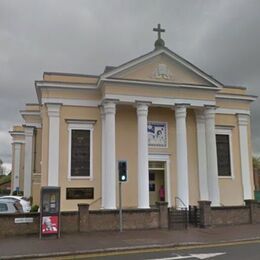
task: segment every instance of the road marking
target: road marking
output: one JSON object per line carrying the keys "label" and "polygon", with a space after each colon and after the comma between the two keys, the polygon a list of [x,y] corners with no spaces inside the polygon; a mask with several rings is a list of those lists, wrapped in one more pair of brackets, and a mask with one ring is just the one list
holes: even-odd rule
{"label": "road marking", "polygon": [[201,259],[207,259],[212,258],[217,256],[227,254],[225,253],[205,253],[203,254],[192,254],[184,256],[178,255],[180,256],[171,257],[167,258],[163,258],[149,259],[150,260],[173,260],[182,259],[195,258],[203,260]]}

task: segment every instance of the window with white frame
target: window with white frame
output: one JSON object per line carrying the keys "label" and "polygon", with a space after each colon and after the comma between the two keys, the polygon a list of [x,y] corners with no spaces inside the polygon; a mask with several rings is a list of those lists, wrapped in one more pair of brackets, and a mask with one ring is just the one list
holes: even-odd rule
{"label": "window with white frame", "polygon": [[69,133],[69,150],[68,159],[69,157],[68,164],[68,177],[77,179],[78,178],[92,178],[92,154],[93,146],[92,148],[93,138],[93,123],[82,123],[78,124],[74,123],[69,123],[68,129]]}
{"label": "window with white frame", "polygon": [[232,134],[232,130],[230,129],[217,129],[216,132],[216,140],[217,154],[218,172],[218,176],[221,177],[232,177],[232,138],[231,140]]}

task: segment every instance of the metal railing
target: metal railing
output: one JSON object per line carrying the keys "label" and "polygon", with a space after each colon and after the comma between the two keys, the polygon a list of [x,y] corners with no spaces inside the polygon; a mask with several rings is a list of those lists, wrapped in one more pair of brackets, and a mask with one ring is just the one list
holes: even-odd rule
{"label": "metal railing", "polygon": [[[176,196],[175,197],[175,205],[176,209],[184,210],[183,209],[189,210],[188,209],[188,207],[183,201],[180,197]],[[184,207],[179,207],[177,201],[179,201],[182,205]]]}
{"label": "metal railing", "polygon": [[98,198],[90,203],[89,206],[93,205],[95,203],[101,199],[103,198],[101,197]]}

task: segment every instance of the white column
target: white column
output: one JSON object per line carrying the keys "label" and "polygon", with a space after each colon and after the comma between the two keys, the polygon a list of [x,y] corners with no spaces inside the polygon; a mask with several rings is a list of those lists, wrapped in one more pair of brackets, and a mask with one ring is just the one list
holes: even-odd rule
{"label": "white column", "polygon": [[189,205],[189,194],[188,171],[188,165],[187,150],[187,146],[186,113],[186,105],[178,105],[175,107],[176,129],[176,153],[177,175],[177,198],[178,196],[176,208],[177,207],[188,207]]}
{"label": "white column", "polygon": [[218,179],[218,173],[217,156],[216,143],[215,122],[215,107],[206,107],[205,110],[205,122],[206,138],[206,142],[207,164],[208,182],[209,200],[211,201],[211,205],[214,206],[219,206],[220,204],[219,186]]}
{"label": "white column", "polygon": [[103,205],[104,209],[116,209],[116,166],[115,143],[115,117],[116,107],[115,103],[111,101],[108,101],[103,104],[105,119],[104,148],[105,146],[104,163],[104,170],[105,168],[104,177],[104,191],[103,198],[104,200]]}
{"label": "white column", "polygon": [[209,200],[208,186],[207,167],[207,156],[206,149],[205,128],[205,118],[203,112],[197,109],[196,114],[197,134],[197,144],[198,164],[198,170],[199,182],[200,200]]}
{"label": "white column", "polygon": [[150,207],[149,202],[149,184],[148,161],[148,140],[147,125],[148,105],[143,103],[138,103],[137,106],[137,110],[138,132],[138,167],[137,171],[138,177],[138,208],[148,208]]}
{"label": "white column", "polygon": [[249,116],[244,114],[238,114],[237,117],[238,118],[239,132],[240,153],[241,168],[242,178],[243,192],[243,196],[244,200],[253,199],[250,171],[249,148],[248,137],[248,126]]}
{"label": "white column", "polygon": [[24,196],[26,197],[30,197],[32,194],[32,181],[33,161],[33,137],[34,129],[35,128],[26,126],[24,127],[25,141],[25,145],[24,172]]}
{"label": "white column", "polygon": [[100,107],[101,123],[102,132],[101,143],[101,208],[104,208],[104,204],[105,182],[105,118],[104,111],[103,107]]}
{"label": "white column", "polygon": [[14,142],[13,144],[14,154],[14,166],[12,170],[13,174],[13,191],[16,191],[18,187],[20,191],[21,190],[19,182],[20,178],[20,164],[21,146],[22,144],[18,142]]}
{"label": "white column", "polygon": [[60,110],[61,104],[52,104],[50,103],[45,105],[47,105],[48,116],[49,118],[49,133],[48,152],[48,186],[59,186],[59,146],[60,118]]}

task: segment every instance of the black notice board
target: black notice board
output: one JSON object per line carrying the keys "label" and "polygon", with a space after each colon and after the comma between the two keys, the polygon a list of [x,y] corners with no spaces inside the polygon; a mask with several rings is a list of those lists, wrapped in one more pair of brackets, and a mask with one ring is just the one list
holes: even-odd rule
{"label": "black notice board", "polygon": [[66,188],[66,198],[67,200],[80,199],[94,199],[94,188],[92,187],[79,187],[75,188]]}

